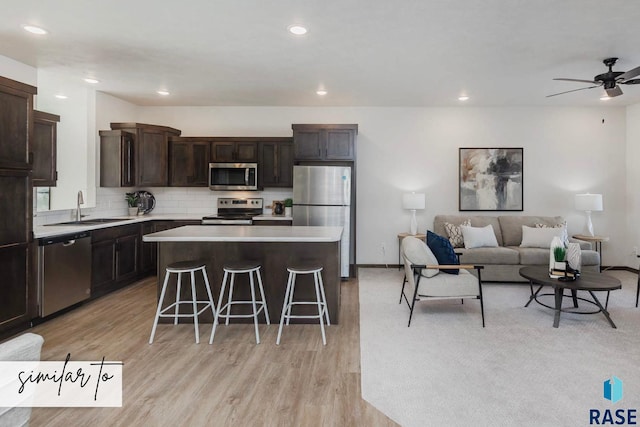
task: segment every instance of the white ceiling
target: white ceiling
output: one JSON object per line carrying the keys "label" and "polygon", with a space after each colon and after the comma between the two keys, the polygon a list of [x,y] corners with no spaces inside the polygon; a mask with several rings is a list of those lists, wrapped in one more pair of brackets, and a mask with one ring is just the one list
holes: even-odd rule
{"label": "white ceiling", "polygon": [[[0,28],[0,54],[29,65],[82,78],[91,75],[101,80],[98,89],[139,105],[298,106],[458,106],[461,92],[472,97],[466,104],[480,106],[600,106],[600,87],[550,98],[544,95],[589,86],[581,83],[553,81],[554,77],[589,79],[607,70],[601,61],[613,55],[620,58],[613,71],[626,71],[640,65],[640,4],[635,0],[325,0],[118,0],[96,1],[60,0],[4,0]],[[621,86],[625,94],[605,102],[609,105],[640,104],[640,86]],[[288,25],[300,22],[310,30],[306,36],[296,38],[287,32]],[[36,37],[22,30],[22,24],[42,25],[50,34]],[[172,95],[163,98],[155,93],[165,87]],[[329,94],[322,98],[314,92],[323,86]]]}

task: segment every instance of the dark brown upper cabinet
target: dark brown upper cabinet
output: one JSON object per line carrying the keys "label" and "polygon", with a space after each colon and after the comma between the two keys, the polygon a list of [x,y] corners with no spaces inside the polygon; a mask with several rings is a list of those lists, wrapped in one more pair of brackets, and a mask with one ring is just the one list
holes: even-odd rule
{"label": "dark brown upper cabinet", "polygon": [[135,185],[134,134],[120,130],[105,130],[99,131],[100,139],[100,187],[130,187]]}
{"label": "dark brown upper cabinet", "polygon": [[34,269],[35,253],[36,246],[32,243],[32,205],[33,195],[31,177],[31,152],[33,141],[33,97],[37,92],[37,88],[0,76],[0,270],[4,276],[0,283],[0,340],[11,334],[28,327],[30,321],[35,315],[37,300]]}
{"label": "dark brown upper cabinet", "polygon": [[167,186],[169,182],[169,138],[173,136],[180,136],[181,131],[173,128],[155,125],[136,123],[111,123],[111,130],[121,130],[133,134],[133,147],[134,181],[133,185],[137,186],[160,187]]}
{"label": "dark brown upper cabinet", "polygon": [[169,171],[170,175],[169,186],[181,186],[186,187],[190,186],[199,187],[204,187],[208,186],[208,177],[211,143],[205,140],[195,140],[188,138],[174,137],[170,139],[170,166]]}
{"label": "dark brown upper cabinet", "polygon": [[358,124],[293,124],[294,157],[295,161],[302,160],[327,161],[354,161],[356,157],[355,144],[356,137],[358,130]]}
{"label": "dark brown upper cabinet", "polygon": [[0,77],[0,168],[23,169],[31,169],[30,153],[32,141],[33,123],[33,95],[37,93],[36,88],[7,78]]}
{"label": "dark brown upper cabinet", "polygon": [[268,187],[293,187],[293,142],[291,138],[283,138],[281,139],[275,139],[264,140],[259,143],[259,185],[261,188]]}
{"label": "dark brown upper cabinet", "polygon": [[256,139],[250,140],[241,137],[239,138],[232,138],[216,140],[212,142],[211,151],[211,162],[258,162],[258,143]]}
{"label": "dark brown upper cabinet", "polygon": [[56,154],[57,150],[57,124],[60,120],[60,116],[40,111],[34,110],[34,133],[32,149],[33,155],[33,163],[32,178],[33,186],[56,186],[57,176],[57,172],[56,168],[57,160]]}

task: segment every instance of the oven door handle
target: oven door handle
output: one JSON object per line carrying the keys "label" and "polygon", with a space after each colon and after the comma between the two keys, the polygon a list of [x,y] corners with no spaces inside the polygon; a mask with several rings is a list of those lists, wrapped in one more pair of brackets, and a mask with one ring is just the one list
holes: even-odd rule
{"label": "oven door handle", "polygon": [[249,167],[245,168],[245,186],[248,186],[249,184],[249,168],[247,168]]}

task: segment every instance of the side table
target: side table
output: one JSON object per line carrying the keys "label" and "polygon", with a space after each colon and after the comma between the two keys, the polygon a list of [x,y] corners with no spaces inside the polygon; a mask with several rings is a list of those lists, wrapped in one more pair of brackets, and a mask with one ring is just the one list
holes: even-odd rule
{"label": "side table", "polygon": [[426,234],[420,234],[420,233],[413,235],[412,234],[407,232],[405,232],[397,234],[398,240],[398,262],[399,266],[398,269],[400,270],[403,266],[403,264],[401,254],[401,245],[402,241],[405,237],[410,236],[415,237],[422,240],[426,240]]}
{"label": "side table", "polygon": [[600,269],[602,272],[602,242],[609,241],[609,237],[601,236],[577,235],[572,235],[573,238],[589,242],[594,244],[596,252],[600,253]]}

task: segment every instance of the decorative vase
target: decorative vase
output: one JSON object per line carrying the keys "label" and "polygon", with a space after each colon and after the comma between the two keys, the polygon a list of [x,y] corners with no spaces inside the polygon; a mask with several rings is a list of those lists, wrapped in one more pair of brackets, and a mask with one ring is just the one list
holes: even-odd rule
{"label": "decorative vase", "polygon": [[138,207],[130,207],[128,208],[129,214],[129,216],[137,216],[138,212]]}
{"label": "decorative vase", "polygon": [[579,243],[569,243],[567,250],[566,259],[568,263],[570,268],[574,270],[580,271],[581,265],[581,251]]}
{"label": "decorative vase", "polygon": [[284,211],[285,216],[290,217],[292,216],[292,207],[285,207],[285,211]]}

